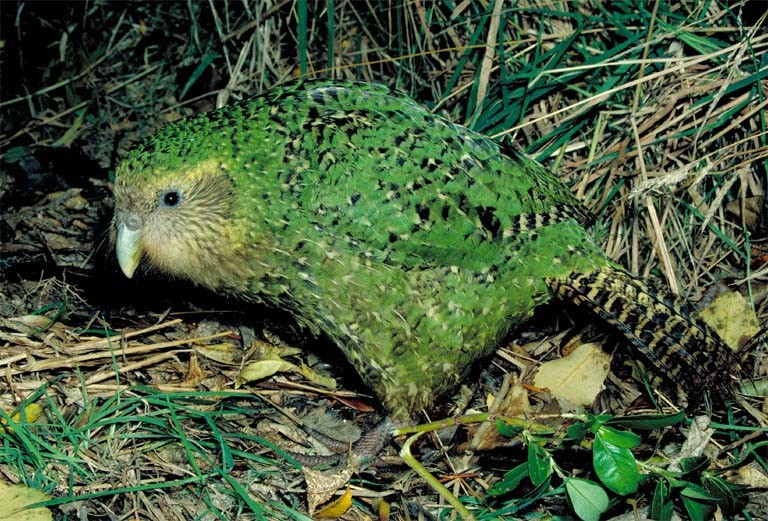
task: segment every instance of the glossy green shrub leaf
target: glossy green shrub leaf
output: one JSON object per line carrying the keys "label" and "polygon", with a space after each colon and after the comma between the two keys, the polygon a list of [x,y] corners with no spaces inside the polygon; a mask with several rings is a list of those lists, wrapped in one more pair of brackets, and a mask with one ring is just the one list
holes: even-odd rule
{"label": "glossy green shrub leaf", "polygon": [[614,418],[604,422],[604,424],[616,427],[622,427],[634,430],[650,430],[657,429],[681,423],[685,418],[684,410],[677,413],[669,415],[642,415]]}
{"label": "glossy green shrub leaf", "polygon": [[691,483],[681,491],[681,497],[684,506],[691,520],[692,521],[703,521],[711,519],[713,513],[715,509],[714,499],[705,488]]}
{"label": "glossy green shrub leaf", "polygon": [[691,457],[684,458],[680,460],[680,467],[683,475],[694,473],[700,473],[705,470],[709,467],[709,459],[705,456],[697,456]]}
{"label": "glossy green shrub leaf", "polygon": [[748,486],[729,482],[719,477],[706,474],[703,476],[705,484],[711,495],[723,509],[729,512],[735,512],[739,504],[743,499],[744,494],[749,490]]}
{"label": "glossy green shrub leaf", "polygon": [[576,478],[568,478],[565,482],[566,492],[569,500],[574,511],[579,518],[584,521],[599,521],[600,515],[608,509],[609,503],[608,495],[600,485],[592,481]]}
{"label": "glossy green shrub leaf", "polygon": [[578,422],[567,427],[566,434],[567,432],[567,439],[575,441],[579,441],[583,439],[587,433],[588,429],[586,424],[582,422]]}
{"label": "glossy green shrub leaf", "polygon": [[657,521],[667,521],[671,520],[673,512],[673,504],[671,500],[669,483],[663,479],[659,479],[657,480],[650,508],[650,518]]}
{"label": "glossy green shrub leaf", "polygon": [[495,425],[499,434],[508,438],[513,438],[519,435],[523,430],[520,426],[514,426],[507,423],[500,419],[496,419]]}
{"label": "glossy green shrub leaf", "polygon": [[528,463],[522,463],[505,473],[501,481],[494,484],[488,491],[488,496],[500,496],[512,492],[518,487],[522,480],[529,476]]}
{"label": "glossy green shrub leaf", "polygon": [[639,484],[639,473],[634,455],[628,448],[620,447],[606,441],[601,434],[602,428],[596,436],[593,448],[593,464],[595,471],[603,484],[610,490],[622,496],[636,492]]}
{"label": "glossy green shrub leaf", "polygon": [[608,426],[605,425],[601,426],[596,435],[601,437],[604,442],[609,443],[618,447],[629,449],[636,447],[640,444],[641,440],[637,434],[627,431],[620,431]]}
{"label": "glossy green shrub leaf", "polygon": [[528,442],[528,454],[527,463],[530,478],[533,484],[537,486],[544,482],[551,475],[552,469],[552,463],[550,454],[545,449],[534,442]]}

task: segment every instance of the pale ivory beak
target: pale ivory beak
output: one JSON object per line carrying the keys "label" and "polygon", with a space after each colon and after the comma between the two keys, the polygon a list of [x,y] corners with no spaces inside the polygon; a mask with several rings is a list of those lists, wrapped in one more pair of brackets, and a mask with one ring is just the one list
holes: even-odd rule
{"label": "pale ivory beak", "polygon": [[131,278],[139,264],[141,257],[141,219],[137,216],[129,214],[126,218],[118,220],[117,228],[116,249],[116,255],[120,268],[127,278]]}

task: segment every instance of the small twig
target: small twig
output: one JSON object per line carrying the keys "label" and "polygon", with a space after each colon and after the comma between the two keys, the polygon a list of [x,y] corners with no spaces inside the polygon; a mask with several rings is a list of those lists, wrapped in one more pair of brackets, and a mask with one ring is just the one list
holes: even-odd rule
{"label": "small twig", "polygon": [[227,336],[232,335],[233,331],[226,331],[216,334],[207,336],[163,342],[147,345],[142,345],[120,349],[114,346],[110,349],[72,357],[63,359],[59,358],[34,362],[20,369],[11,369],[11,374],[17,374],[61,368],[69,368],[84,365],[90,362],[98,361],[111,358],[117,351],[121,356],[126,357],[131,355],[142,354],[177,346],[210,340]]}
{"label": "small twig", "polygon": [[[124,329],[119,336],[122,339],[128,339],[143,335],[180,324],[183,319],[173,319],[168,321],[141,329],[127,332]],[[91,350],[110,346],[114,337],[109,337],[93,340],[72,346],[68,350],[73,353]]]}

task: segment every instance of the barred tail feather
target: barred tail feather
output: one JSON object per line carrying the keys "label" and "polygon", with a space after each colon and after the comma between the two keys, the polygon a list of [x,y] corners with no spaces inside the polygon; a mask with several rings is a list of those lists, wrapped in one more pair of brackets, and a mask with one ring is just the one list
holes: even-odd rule
{"label": "barred tail feather", "polygon": [[728,372],[739,370],[738,362],[733,352],[707,324],[687,305],[662,290],[652,287],[646,282],[618,268],[607,267],[585,274],[573,274],[566,278],[548,279],[547,283],[559,298],[587,307],[621,332],[661,373],[686,390],[691,398],[695,398],[705,389],[714,389],[730,393]]}

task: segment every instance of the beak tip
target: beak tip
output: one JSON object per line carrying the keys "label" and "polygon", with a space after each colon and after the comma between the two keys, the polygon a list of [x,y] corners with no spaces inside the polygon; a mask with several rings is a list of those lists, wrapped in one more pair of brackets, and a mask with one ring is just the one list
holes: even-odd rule
{"label": "beak tip", "polygon": [[130,267],[125,266],[121,266],[121,270],[125,277],[131,280],[135,272],[135,269]]}
{"label": "beak tip", "polygon": [[117,227],[116,254],[118,263],[122,272],[128,279],[132,278],[139,264],[141,256],[141,243],[140,232],[133,230],[129,230],[122,224]]}

